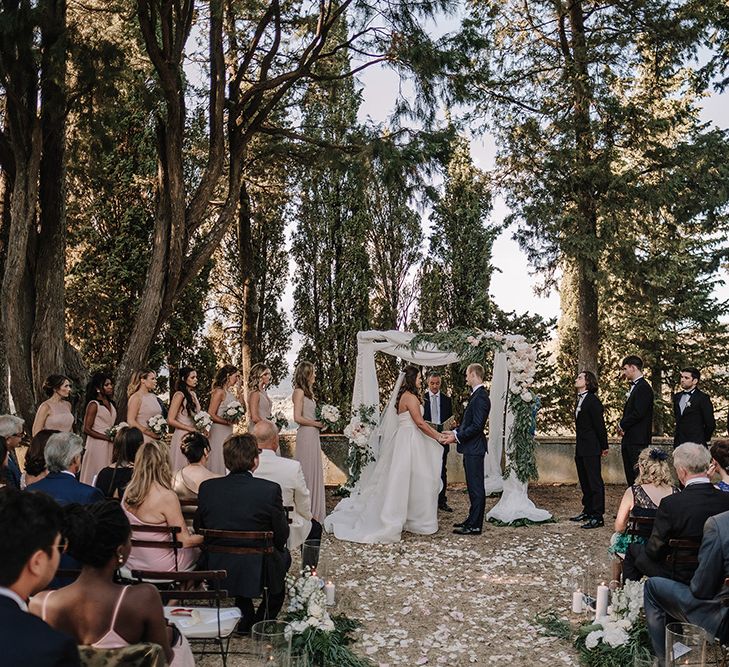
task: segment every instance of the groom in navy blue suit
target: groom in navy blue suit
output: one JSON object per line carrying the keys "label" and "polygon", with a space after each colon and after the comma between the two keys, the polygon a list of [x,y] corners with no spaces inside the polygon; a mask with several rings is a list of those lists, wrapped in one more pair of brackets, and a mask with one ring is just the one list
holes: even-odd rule
{"label": "groom in navy blue suit", "polygon": [[469,535],[480,535],[482,531],[485,509],[484,460],[487,449],[487,443],[484,430],[490,409],[490,400],[483,385],[484,369],[480,364],[470,364],[466,371],[466,381],[472,390],[462,421],[458,428],[443,436],[443,442],[448,444],[457,442],[457,452],[463,455],[465,473],[470,502],[470,511],[465,521],[454,525],[456,534]]}

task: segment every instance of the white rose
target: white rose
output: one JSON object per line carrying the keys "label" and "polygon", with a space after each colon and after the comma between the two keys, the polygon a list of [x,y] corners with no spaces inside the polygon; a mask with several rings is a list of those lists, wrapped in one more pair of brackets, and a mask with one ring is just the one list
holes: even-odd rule
{"label": "white rose", "polygon": [[533,398],[533,396],[531,392],[527,391],[521,393],[521,397],[523,401],[527,402],[531,402]]}
{"label": "white rose", "polygon": [[613,647],[623,646],[628,640],[629,636],[625,629],[616,625],[611,625],[611,627],[607,628],[604,633],[603,640],[605,643]]}
{"label": "white rose", "polygon": [[312,617],[321,618],[324,610],[316,603],[311,603],[308,608],[308,612]]}
{"label": "white rose", "polygon": [[585,643],[586,647],[591,650],[597,647],[599,640],[603,638],[604,632],[601,630],[596,630],[589,633],[586,638]]}

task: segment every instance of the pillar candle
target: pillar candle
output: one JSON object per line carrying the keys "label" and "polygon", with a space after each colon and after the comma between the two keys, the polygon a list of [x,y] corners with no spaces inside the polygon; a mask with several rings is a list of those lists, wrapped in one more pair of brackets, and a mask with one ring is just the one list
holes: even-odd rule
{"label": "pillar candle", "polygon": [[572,612],[576,614],[582,613],[583,609],[583,596],[582,591],[578,590],[573,593],[572,600]]}
{"label": "pillar candle", "polygon": [[324,589],[325,594],[326,598],[326,604],[330,606],[335,604],[335,586],[333,582],[330,581],[325,584]]}
{"label": "pillar candle", "polygon": [[609,587],[603,584],[602,584],[597,587],[596,610],[595,620],[605,617],[607,614]]}

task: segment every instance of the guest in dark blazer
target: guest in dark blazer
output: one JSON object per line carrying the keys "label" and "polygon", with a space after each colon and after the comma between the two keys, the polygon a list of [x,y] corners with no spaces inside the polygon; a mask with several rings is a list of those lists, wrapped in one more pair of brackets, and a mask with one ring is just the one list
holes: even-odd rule
{"label": "guest in dark blazer", "polygon": [[15,449],[22,444],[25,435],[24,428],[24,420],[16,415],[0,415],[0,436],[5,438],[8,451],[8,459],[6,475],[6,479],[8,484],[18,489],[21,487],[21,473]]}
{"label": "guest in dark blazer", "polygon": [[724,603],[729,593],[724,583],[729,574],[729,511],[706,519],[699,555],[699,565],[689,585],[660,577],[652,577],[646,582],[644,590],[645,611],[648,630],[655,652],[661,665],[665,658],[665,632],[667,624],[673,622],[691,623],[702,628],[725,645],[727,640],[729,615],[729,607]]}
{"label": "guest in dark blazer", "polygon": [[483,385],[484,369],[480,364],[470,364],[466,371],[466,381],[472,390],[461,424],[452,432],[443,434],[441,444],[457,443],[457,452],[463,455],[466,483],[470,501],[469,515],[464,521],[454,524],[454,533],[465,535],[480,535],[482,531],[485,509],[484,460],[487,449],[487,442],[484,430],[490,409],[490,400]]}
{"label": "guest in dark blazer", "polygon": [[70,637],[53,629],[38,617],[28,613],[28,601],[31,596],[46,588],[56,571],[63,546],[61,534],[61,510],[57,503],[43,494],[31,494],[8,488],[0,490],[0,611],[0,644],[2,648],[1,664],[5,667],[74,667],[81,664],[75,641]]}
{"label": "guest in dark blazer", "polygon": [[680,539],[701,541],[704,525],[709,517],[729,511],[729,494],[716,489],[711,483],[707,475],[711,457],[705,446],[694,443],[685,443],[674,449],[674,466],[678,479],[684,487],[683,491],[663,498],[659,505],[651,535],[645,545],[634,543],[629,546],[623,566],[624,578],[628,580],[639,580],[642,575],[672,578],[683,583],[689,583],[696,569],[696,565],[688,564],[677,565],[674,574],[667,558],[670,553],[669,540]]}
{"label": "guest in dark blazer", "polygon": [[[274,551],[271,555],[210,553],[204,554],[202,564],[203,569],[227,570],[227,577],[223,585],[233,597],[242,614],[238,632],[247,635],[255,622],[276,617],[282,607],[285,595],[285,575],[291,563],[290,555],[286,548],[289,531],[286,514],[283,507],[281,488],[275,482],[253,477],[252,473],[258,465],[258,444],[253,434],[230,437],[223,445],[224,463],[230,472],[229,476],[204,481],[199,487],[198,506],[194,521],[195,528],[235,531],[272,531]],[[264,595],[259,607],[255,611],[252,599]],[[231,546],[256,546],[249,544],[232,544],[228,542],[219,543]]]}
{"label": "guest in dark blazer", "polygon": [[79,482],[76,476],[80,468],[83,442],[80,436],[67,432],[60,432],[53,435],[48,439],[44,454],[49,475],[39,481],[26,487],[28,491],[42,492],[54,498],[59,504],[64,505],[71,503],[88,504],[105,499],[100,489]]}
{"label": "guest in dark blazer", "polygon": [[691,442],[708,445],[716,427],[713,405],[708,395],[699,389],[700,371],[695,368],[689,367],[681,370],[680,379],[681,391],[673,396],[673,404],[675,423],[674,447],[687,442]]}
{"label": "guest in dark blazer", "polygon": [[[441,374],[437,371],[431,371],[428,376],[428,389],[424,398],[424,419],[429,422],[440,425],[449,419],[453,415],[451,398],[441,391]],[[438,506],[441,511],[450,512],[454,511],[447,505],[447,460],[451,445],[443,445],[443,452],[441,476],[442,486],[438,499]]]}
{"label": "guest in dark blazer", "polygon": [[582,494],[582,512],[570,520],[584,523],[581,527],[587,529],[597,528],[604,525],[605,497],[605,488],[601,473],[601,457],[608,453],[607,431],[604,420],[604,408],[596,393],[598,389],[597,376],[590,371],[583,371],[576,377],[577,403],[575,413],[575,426],[576,438],[575,461]]}
{"label": "guest in dark blazer", "polygon": [[652,443],[652,429],[654,394],[652,389],[642,374],[643,363],[640,357],[633,355],[625,357],[622,363],[623,374],[630,383],[629,389],[618,431],[622,437],[621,450],[627,485],[632,486],[635,481],[637,474],[636,466],[640,452]]}

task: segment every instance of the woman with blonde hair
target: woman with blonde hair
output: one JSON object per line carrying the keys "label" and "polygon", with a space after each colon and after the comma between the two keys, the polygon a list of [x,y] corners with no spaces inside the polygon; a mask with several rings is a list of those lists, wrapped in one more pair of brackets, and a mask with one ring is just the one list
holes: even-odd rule
{"label": "woman with blonde hair", "polygon": [[630,542],[646,543],[646,537],[625,534],[630,517],[655,517],[658,506],[663,498],[679,491],[675,488],[668,453],[656,447],[642,449],[638,459],[638,475],[634,484],[625,491],[616,516],[611,544],[608,551],[616,557],[613,570],[613,578],[619,581],[622,568],[622,562]]}
{"label": "woman with blonde hair", "polygon": [[272,402],[266,393],[266,389],[271,382],[272,375],[270,369],[263,363],[258,362],[252,366],[249,373],[247,387],[247,407],[249,419],[248,424],[248,432],[252,432],[255,424],[264,419],[271,419],[272,411]]}
{"label": "woman with blonde hair", "polygon": [[235,366],[228,364],[218,370],[213,381],[208,411],[213,422],[209,435],[210,451],[206,465],[211,472],[217,475],[225,475],[226,470],[223,458],[223,443],[232,435],[234,422],[224,419],[220,413],[230,404],[237,400],[234,390],[239,381],[240,376],[238,370]]}
{"label": "woman with blonde hair", "polygon": [[[177,569],[173,551],[167,548],[153,549],[148,548],[138,549],[133,548],[128,561],[128,568],[163,571],[193,570],[199,555],[199,547],[203,541],[202,536],[194,535],[190,533],[184,520],[178,496],[172,489],[172,476],[167,455],[157,443],[145,443],[137,452],[134,463],[134,472],[122,498],[122,507],[131,524],[133,534],[135,526],[178,526],[181,530],[177,537],[184,547],[177,554]],[[144,533],[142,539],[164,542],[169,540],[168,534],[160,532],[159,535]]]}
{"label": "woman with blonde hair", "polygon": [[320,431],[325,425],[316,419],[316,403],[314,399],[313,388],[315,377],[315,367],[310,361],[300,361],[294,372],[293,382],[294,390],[292,399],[294,420],[297,424],[295,458],[301,463],[306,483],[311,495],[311,506],[313,519],[321,525],[326,515],[323,465],[320,441]]}
{"label": "woman with blonde hair", "polygon": [[134,373],[127,389],[128,402],[127,407],[127,421],[130,426],[137,428],[143,433],[145,442],[156,442],[160,436],[154,433],[149,426],[149,420],[153,417],[162,414],[162,407],[154,391],[156,387],[157,379],[155,371],[148,369],[142,369]]}

